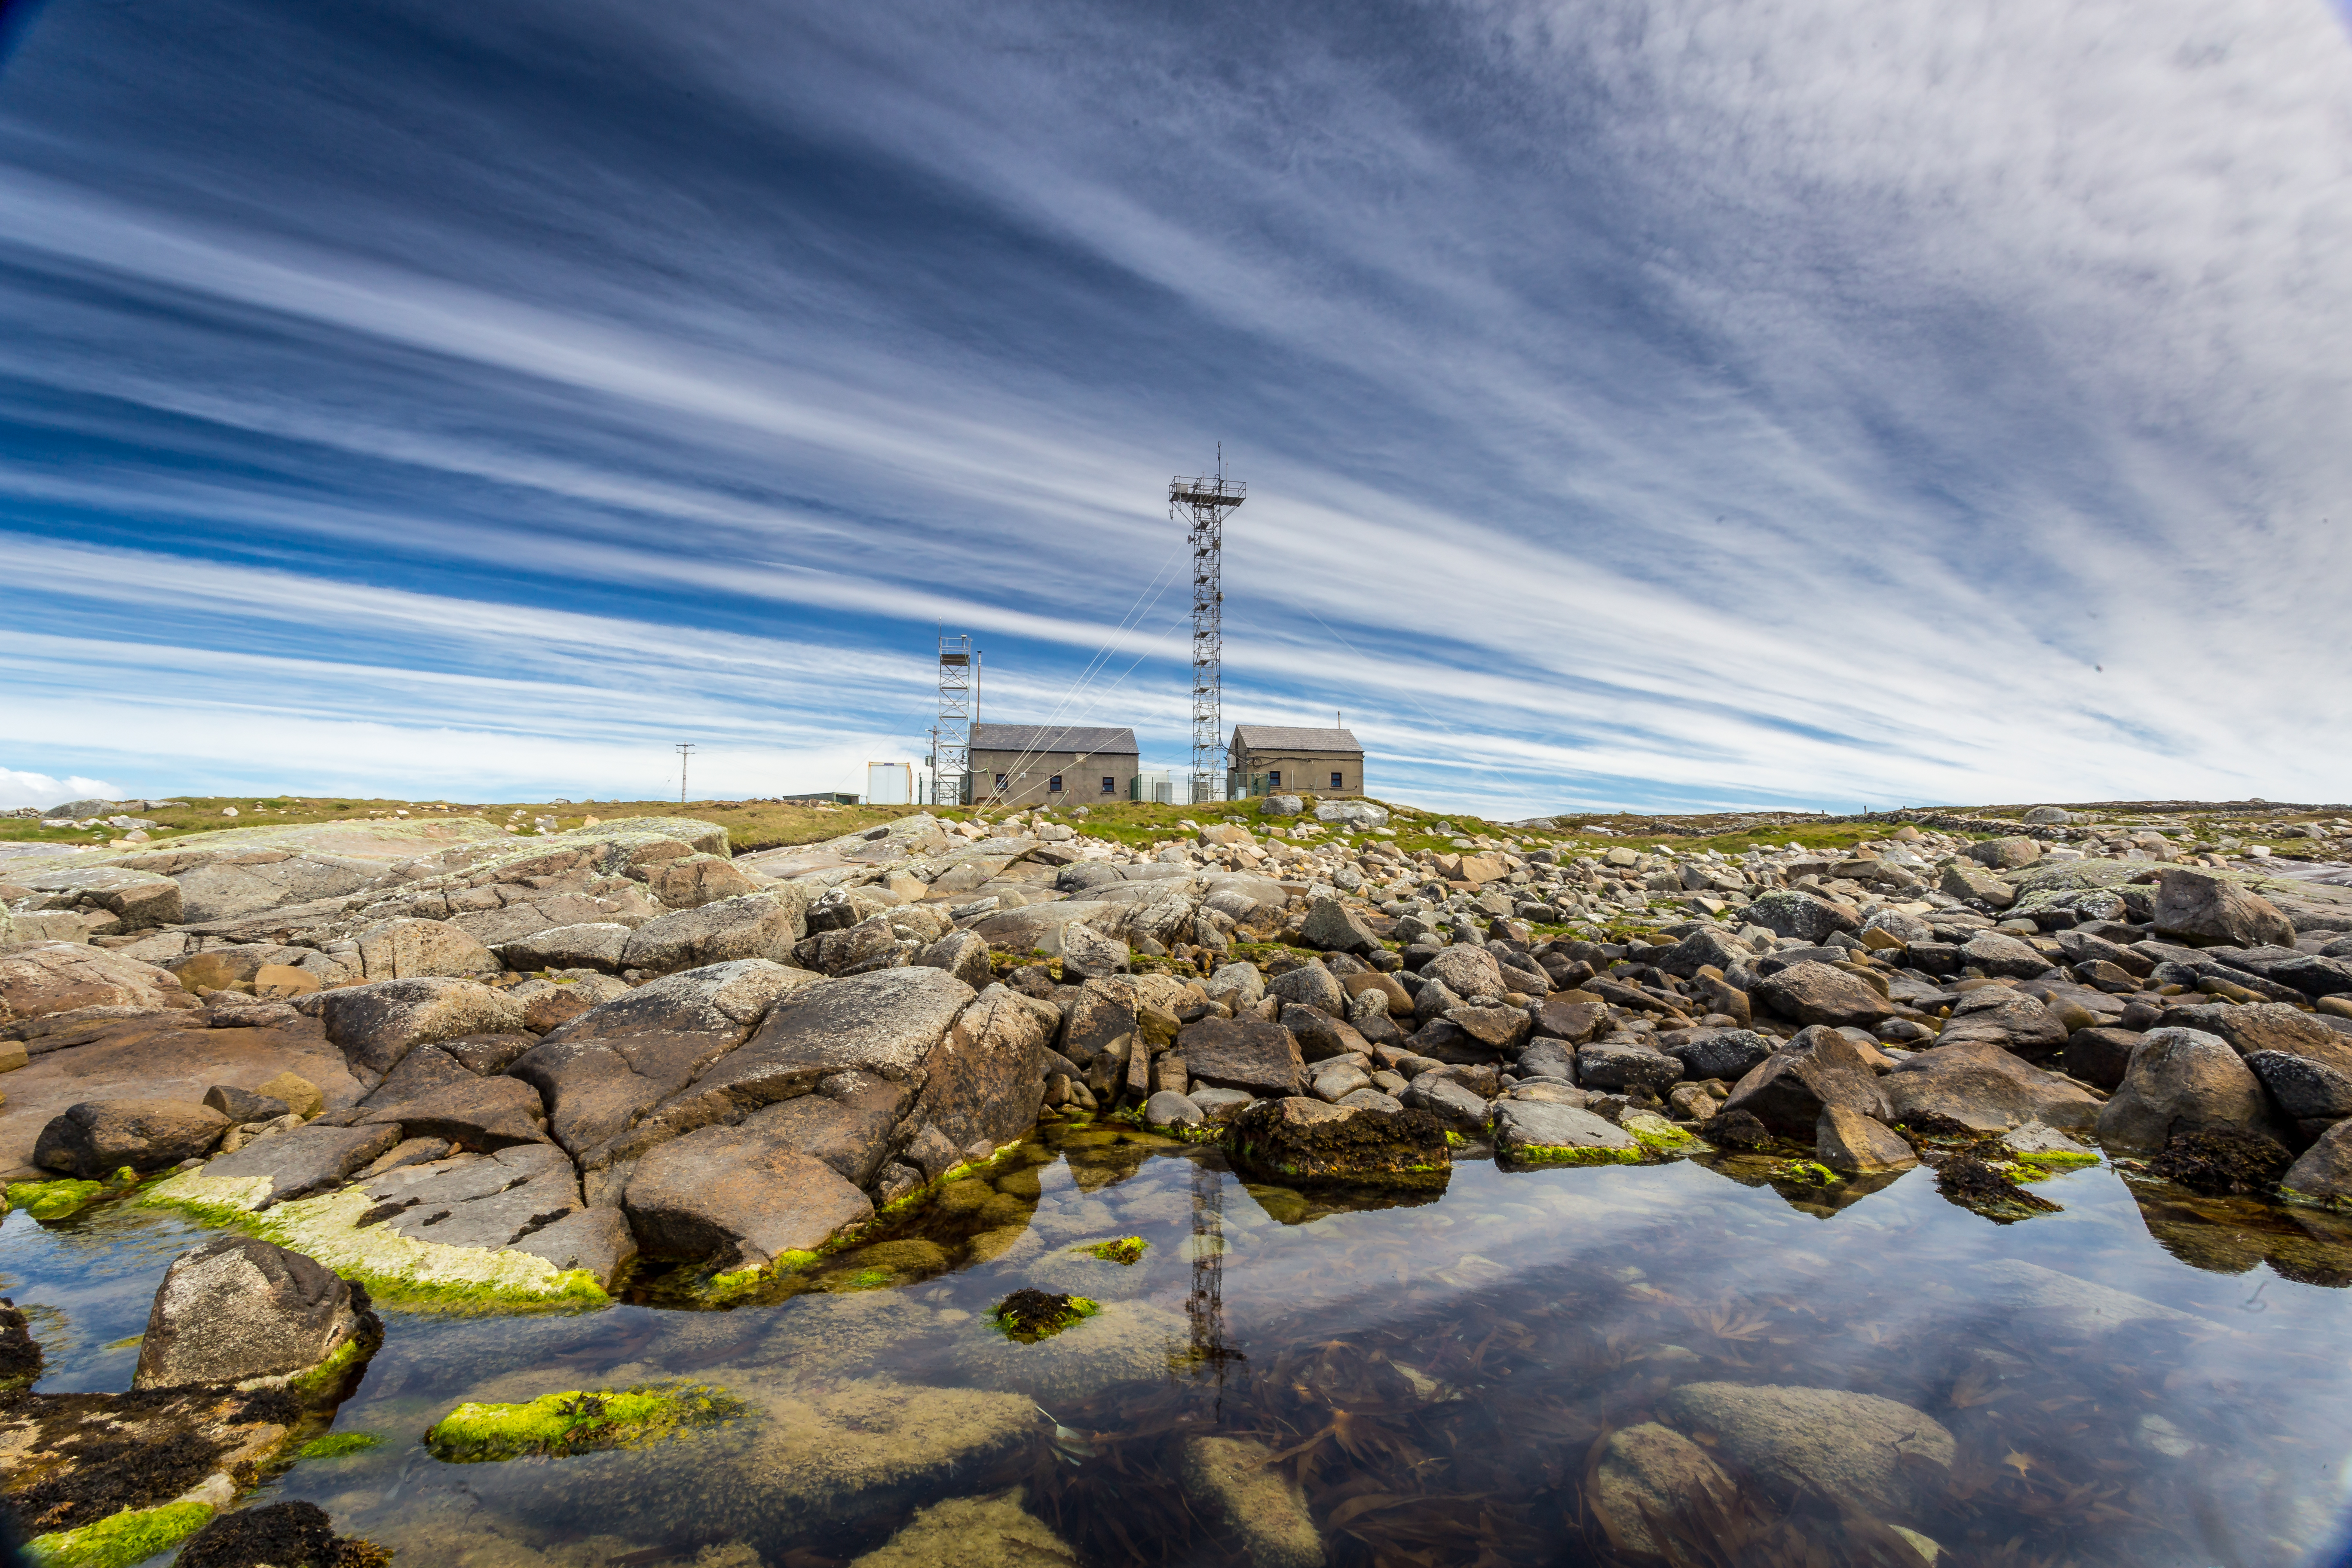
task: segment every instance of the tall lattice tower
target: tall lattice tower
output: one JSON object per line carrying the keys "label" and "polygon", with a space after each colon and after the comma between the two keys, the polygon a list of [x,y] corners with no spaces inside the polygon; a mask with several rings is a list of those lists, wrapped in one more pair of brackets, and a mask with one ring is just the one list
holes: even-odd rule
{"label": "tall lattice tower", "polygon": [[969,781],[969,749],[976,658],[970,635],[940,635],[939,638],[939,704],[933,762],[935,804],[945,805],[969,805],[965,791]]}
{"label": "tall lattice tower", "polygon": [[1223,476],[1221,449],[1216,475],[1171,479],[1169,500],[1171,521],[1186,523],[1192,557],[1192,803],[1199,804],[1223,798],[1225,781],[1225,746],[1221,710],[1222,607],[1222,529],[1225,514],[1244,502],[1245,485]]}

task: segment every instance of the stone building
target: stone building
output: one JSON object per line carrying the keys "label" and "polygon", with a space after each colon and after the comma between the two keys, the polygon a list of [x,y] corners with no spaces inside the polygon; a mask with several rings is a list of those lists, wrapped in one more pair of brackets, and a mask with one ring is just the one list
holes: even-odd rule
{"label": "stone building", "polygon": [[1132,728],[975,723],[970,731],[970,786],[965,798],[977,804],[1017,807],[1108,804],[1128,801],[1140,759]]}
{"label": "stone building", "polygon": [[1230,795],[1236,797],[1280,793],[1307,794],[1324,796],[1356,796],[1365,793],[1364,760],[1361,746],[1348,729],[1236,725],[1229,746]]}

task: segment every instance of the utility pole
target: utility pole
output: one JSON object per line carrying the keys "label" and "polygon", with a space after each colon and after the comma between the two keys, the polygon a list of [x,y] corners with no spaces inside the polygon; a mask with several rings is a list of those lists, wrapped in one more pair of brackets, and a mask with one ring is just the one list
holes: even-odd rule
{"label": "utility pole", "polygon": [[690,754],[696,748],[693,743],[679,743],[676,748],[680,755],[680,787],[679,803],[685,805],[688,796],[688,764]]}

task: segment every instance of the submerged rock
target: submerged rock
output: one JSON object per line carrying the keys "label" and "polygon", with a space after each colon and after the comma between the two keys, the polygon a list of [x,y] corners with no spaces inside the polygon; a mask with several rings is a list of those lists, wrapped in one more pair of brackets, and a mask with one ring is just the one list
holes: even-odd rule
{"label": "submerged rock", "polygon": [[710,1385],[672,1384],[602,1392],[576,1391],[551,1394],[520,1404],[463,1403],[428,1428],[424,1442],[435,1458],[451,1463],[488,1462],[527,1457],[551,1458],[617,1448],[641,1447],[694,1427],[717,1425],[741,1415],[743,1404],[721,1389]]}
{"label": "submerged rock", "polygon": [[849,1568],[1026,1568],[1045,1563],[1075,1563],[1077,1557],[1055,1532],[1023,1509],[1018,1488],[991,1497],[950,1500],[922,1508],[888,1542],[855,1559]]}
{"label": "submerged rock", "polygon": [[1932,1507],[1957,1453],[1952,1435],[1934,1418],[1895,1401],[1847,1390],[1707,1383],[1685,1385],[1665,1395],[1660,1406],[1678,1425],[1716,1434],[1717,1450],[1780,1491],[1802,1489],[1854,1500],[1886,1515],[1903,1517]]}
{"label": "submerged rock", "polygon": [[958,1380],[980,1386],[1018,1392],[1049,1405],[1068,1405],[1125,1384],[1165,1382],[1172,1366],[1185,1355],[1191,1333],[1187,1320],[1173,1311],[1144,1302],[1109,1300],[1035,1342],[1023,1342],[983,1324],[970,1324],[957,1342],[951,1362]]}
{"label": "submerged rock", "polygon": [[1604,1439],[1591,1496],[1591,1508],[1614,1544],[1634,1552],[1657,1552],[1662,1548],[1644,1520],[1645,1513],[1670,1520],[1700,1503],[1727,1506],[1736,1494],[1735,1486],[1705,1450],[1671,1428],[1651,1422],[1613,1431]]}
{"label": "submerged rock", "polygon": [[1323,1544],[1297,1483],[1276,1466],[1274,1450],[1248,1438],[1195,1435],[1185,1439],[1181,1450],[1181,1480],[1188,1500],[1238,1537],[1251,1568],[1318,1568],[1327,1561]]}
{"label": "submerged rock", "polygon": [[392,1557],[371,1542],[335,1535],[330,1515],[312,1502],[292,1500],[248,1508],[217,1517],[191,1538],[173,1561],[173,1568],[385,1568]]}

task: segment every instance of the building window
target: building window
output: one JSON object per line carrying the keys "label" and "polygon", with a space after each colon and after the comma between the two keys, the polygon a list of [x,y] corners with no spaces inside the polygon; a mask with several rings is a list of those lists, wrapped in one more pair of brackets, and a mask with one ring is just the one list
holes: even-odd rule
{"label": "building window", "polygon": [[1344,788],[1342,773],[1335,771],[1330,775],[1330,788],[1334,790],[1340,790]]}
{"label": "building window", "polygon": [[1060,793],[1063,788],[1063,776],[1059,774],[1053,774],[1049,778],[1047,789],[1049,793]]}
{"label": "building window", "polygon": [[1116,795],[1116,778],[1112,775],[1103,775],[1101,779],[1101,786],[1100,793],[1106,796]]}
{"label": "building window", "polygon": [[1279,770],[1269,770],[1267,775],[1267,782],[1269,789],[1280,789],[1282,782],[1282,777]]}
{"label": "building window", "polygon": [[1008,776],[1004,773],[1000,773],[995,775],[995,788],[999,791],[1003,791],[1008,786]]}

